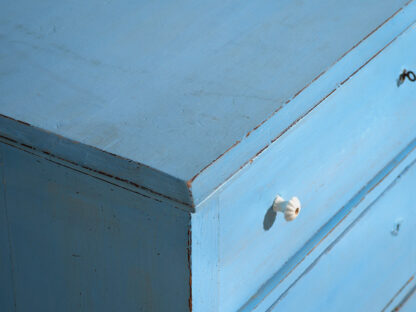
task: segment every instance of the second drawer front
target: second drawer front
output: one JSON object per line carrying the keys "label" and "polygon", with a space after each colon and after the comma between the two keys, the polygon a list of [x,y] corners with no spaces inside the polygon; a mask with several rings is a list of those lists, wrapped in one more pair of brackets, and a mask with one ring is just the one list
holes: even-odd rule
{"label": "second drawer front", "polygon": [[304,276],[288,290],[286,295],[274,304],[272,311],[381,311],[401,288],[414,276],[416,269],[416,164],[406,172],[372,204],[360,216],[341,236],[337,241],[321,255],[310,270],[306,270]]}

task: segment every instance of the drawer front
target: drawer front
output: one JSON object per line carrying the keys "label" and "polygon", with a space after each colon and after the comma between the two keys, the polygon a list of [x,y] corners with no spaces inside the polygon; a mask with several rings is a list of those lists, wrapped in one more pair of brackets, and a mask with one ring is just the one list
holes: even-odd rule
{"label": "drawer front", "polygon": [[[220,309],[226,311],[238,309],[301,248],[325,224],[369,181],[416,136],[416,102],[415,98],[416,84],[406,79],[399,87],[396,81],[404,68],[416,70],[416,59],[413,52],[416,48],[416,30],[412,27],[394,41],[314,109],[225,184],[217,193],[219,205],[219,261]],[[302,203],[302,209],[297,219],[292,222],[286,222],[281,214],[274,215],[270,208],[277,193],[287,199],[296,195]]]}
{"label": "drawer front", "polygon": [[399,290],[414,276],[416,269],[416,211],[415,207],[416,197],[416,166],[412,165],[399,176],[381,196],[370,205],[311,266],[304,274],[302,278],[288,289],[281,299],[275,303],[272,310],[283,311],[382,311]]}

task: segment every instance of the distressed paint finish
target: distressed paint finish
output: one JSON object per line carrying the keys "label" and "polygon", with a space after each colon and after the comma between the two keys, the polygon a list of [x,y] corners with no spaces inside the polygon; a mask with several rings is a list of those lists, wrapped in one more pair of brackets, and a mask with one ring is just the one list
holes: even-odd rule
{"label": "distressed paint finish", "polygon": [[[189,311],[190,284],[190,270],[188,254],[190,214],[148,197],[139,195],[7,145],[0,143],[0,151],[2,159],[2,192],[6,200],[0,204],[2,214],[7,209],[14,272],[13,277],[14,288],[2,277],[0,306],[2,311],[15,311],[6,308],[13,297],[5,290],[13,289],[16,303],[16,311],[168,311],[173,305],[180,311]],[[1,235],[2,267],[3,271],[3,252],[5,245]]]}
{"label": "distressed paint finish", "polygon": [[[411,299],[416,289],[415,273],[405,282],[389,301],[386,305],[381,311],[382,312],[393,311],[398,311],[402,309],[405,304],[408,308],[412,308]],[[411,304],[407,305],[408,301]]]}
{"label": "distressed paint finish", "polygon": [[[403,65],[416,69],[416,61],[410,51],[416,50],[416,31],[413,27],[384,50],[353,77],[344,84],[324,102],[255,159],[252,163],[230,179],[218,192],[220,215],[219,281],[221,290],[220,305],[225,311],[232,311],[238,308],[269,278],[287,261],[329,220],[370,180],[392,159],[414,139],[416,131],[415,114],[414,85],[408,83],[397,87],[396,81]],[[301,199],[303,209],[295,221],[288,223],[279,214],[270,230],[264,231],[264,220],[271,216],[269,212],[276,194],[288,197],[295,195]]]}
{"label": "distressed paint finish", "polygon": [[[304,276],[286,292],[270,311],[381,311],[389,299],[416,271],[416,247],[415,243],[416,213],[414,206],[416,195],[414,191],[416,184],[416,167],[413,162],[412,166],[405,169],[383,194],[364,211],[351,226],[346,229],[334,243],[325,250],[307,270]],[[392,233],[398,219],[402,219],[401,226],[396,234]]]}
{"label": "distressed paint finish", "polygon": [[[0,53],[1,59],[0,94],[0,113],[48,131],[124,158],[122,167],[147,166],[138,171],[140,177],[134,181],[129,180],[125,171],[107,172],[107,154],[92,157],[100,159],[101,171],[169,196],[190,206],[197,204],[287,127],[305,113],[412,21],[412,15],[405,15],[407,0],[373,0],[309,1],[267,0],[252,2],[237,0],[198,3],[182,0],[174,4],[158,1],[119,1],[115,2],[89,1],[58,2],[50,0],[37,3],[27,0],[18,0],[0,5]],[[336,63],[340,66],[326,79],[318,79],[308,101],[286,104]],[[402,20],[399,24],[392,23],[368,46],[360,44],[382,25],[386,27],[393,15]],[[73,157],[71,153],[51,144],[53,154],[64,153],[63,158]],[[338,64],[344,55],[355,54],[349,61]],[[94,161],[84,157],[87,167],[97,165]],[[286,105],[293,108],[276,112]],[[264,123],[273,115],[277,115],[270,122]],[[37,136],[36,144],[43,144]],[[113,162],[121,161],[114,156]]]}
{"label": "distressed paint finish", "polygon": [[318,232],[314,234],[302,248],[278,271],[259,290],[239,311],[249,311],[258,312],[267,310],[272,304],[278,300],[292,284],[299,280],[318,257],[349,227],[368,206],[380,196],[391,183],[393,183],[399,174],[415,161],[416,157],[416,138],[391,161],[339,210],[336,215],[327,222]]}
{"label": "distressed paint finish", "polygon": [[[0,289],[0,306],[3,310],[168,311],[203,311],[266,310],[289,289],[296,289],[301,268],[308,268],[343,230],[354,224],[351,233],[360,230],[356,206],[377,195],[395,166],[402,166],[407,154],[413,151],[416,143],[414,85],[406,83],[398,88],[395,81],[403,68],[415,69],[416,31],[412,26],[416,18],[416,2],[404,0],[334,1],[325,0],[313,1],[263,0],[251,3],[238,0],[198,3],[182,0],[173,4],[160,1],[79,1],[66,2],[17,0],[0,6],[0,143],[1,200],[0,205]],[[277,193],[286,198],[298,195],[304,207],[298,219],[289,225],[269,211]],[[385,301],[406,281],[397,279]],[[348,260],[335,253],[329,254],[334,263]],[[349,233],[342,239],[351,243],[345,249],[353,249]]]}
{"label": "distressed paint finish", "polygon": [[[346,203],[342,209],[317,232],[277,273],[265,286],[261,291],[253,295],[250,301],[242,307],[241,311],[265,311],[294,283],[301,278],[310,265],[314,263],[315,259],[337,240],[338,236],[350,226],[365,209],[382,194],[389,185],[394,182],[398,175],[416,161],[416,140],[414,140],[379,172],[352,198]],[[220,266],[221,262],[218,251],[225,237],[218,237],[217,228],[223,221],[219,212],[216,208],[218,199],[214,197],[205,202],[201,212],[192,215],[193,237],[192,244],[194,283],[193,299],[195,311],[226,311],[230,310],[219,304],[226,296],[223,283],[219,283],[219,279],[223,273]],[[254,278],[255,274],[250,276],[242,268],[238,277]],[[241,268],[245,258],[241,257],[236,265]],[[203,283],[199,280],[198,276],[203,276]],[[235,292],[234,297],[239,295]],[[279,255],[273,259],[278,259]],[[211,209],[207,209],[211,205]]]}
{"label": "distressed paint finish", "polygon": [[[94,176],[98,176],[111,182],[134,191],[164,200],[174,200],[176,205],[182,209],[193,210],[190,204],[190,194],[188,190],[184,185],[178,184],[178,180],[162,172],[158,172],[144,165],[139,164],[115,155],[103,152],[94,147],[78,143],[45,131],[22,122],[19,122],[8,117],[0,115],[0,139],[14,144],[18,144],[23,148],[28,148],[40,155],[53,158],[62,163],[76,168]],[[161,193],[154,191],[156,187]]]}
{"label": "distressed paint finish", "polygon": [[413,285],[413,286],[410,290],[398,304],[398,305],[394,307],[393,312],[399,311],[404,312],[412,312],[416,311],[416,285]]}
{"label": "distressed paint finish", "polygon": [[331,67],[321,73],[311,83],[306,86],[293,97],[286,101],[284,105],[280,105],[270,117],[257,126],[228,150],[196,176],[192,179],[192,189],[193,199],[196,203],[210,193],[212,189],[216,189],[225,180],[229,178],[237,171],[248,164],[262,151],[269,147],[270,143],[276,141],[284,133],[312,110],[319,105],[343,83],[369,62],[377,53],[391,43],[397,35],[416,21],[416,2],[411,2],[406,8],[395,13],[350,50]]}

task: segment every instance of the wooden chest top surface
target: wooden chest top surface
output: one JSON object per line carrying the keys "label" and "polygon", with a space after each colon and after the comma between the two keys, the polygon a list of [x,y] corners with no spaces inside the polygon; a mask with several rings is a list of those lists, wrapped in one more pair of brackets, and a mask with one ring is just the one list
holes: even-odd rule
{"label": "wooden chest top surface", "polygon": [[184,1],[169,3],[162,1],[75,1],[67,2],[18,0],[0,3],[0,113],[70,139],[80,142],[149,166],[180,179],[188,180],[216,159],[295,95],[404,5],[406,0],[330,1],[211,1],[207,3]]}

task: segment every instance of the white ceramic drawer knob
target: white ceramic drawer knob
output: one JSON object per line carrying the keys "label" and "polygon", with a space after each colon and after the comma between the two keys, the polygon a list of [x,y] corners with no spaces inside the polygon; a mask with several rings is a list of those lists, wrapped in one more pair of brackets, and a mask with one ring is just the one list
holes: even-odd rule
{"label": "white ceramic drawer knob", "polygon": [[283,198],[278,195],[275,199],[273,205],[273,211],[278,212],[282,212],[284,215],[286,221],[291,221],[295,219],[299,214],[301,209],[301,204],[298,198],[296,197],[292,197],[289,201],[285,201]]}

